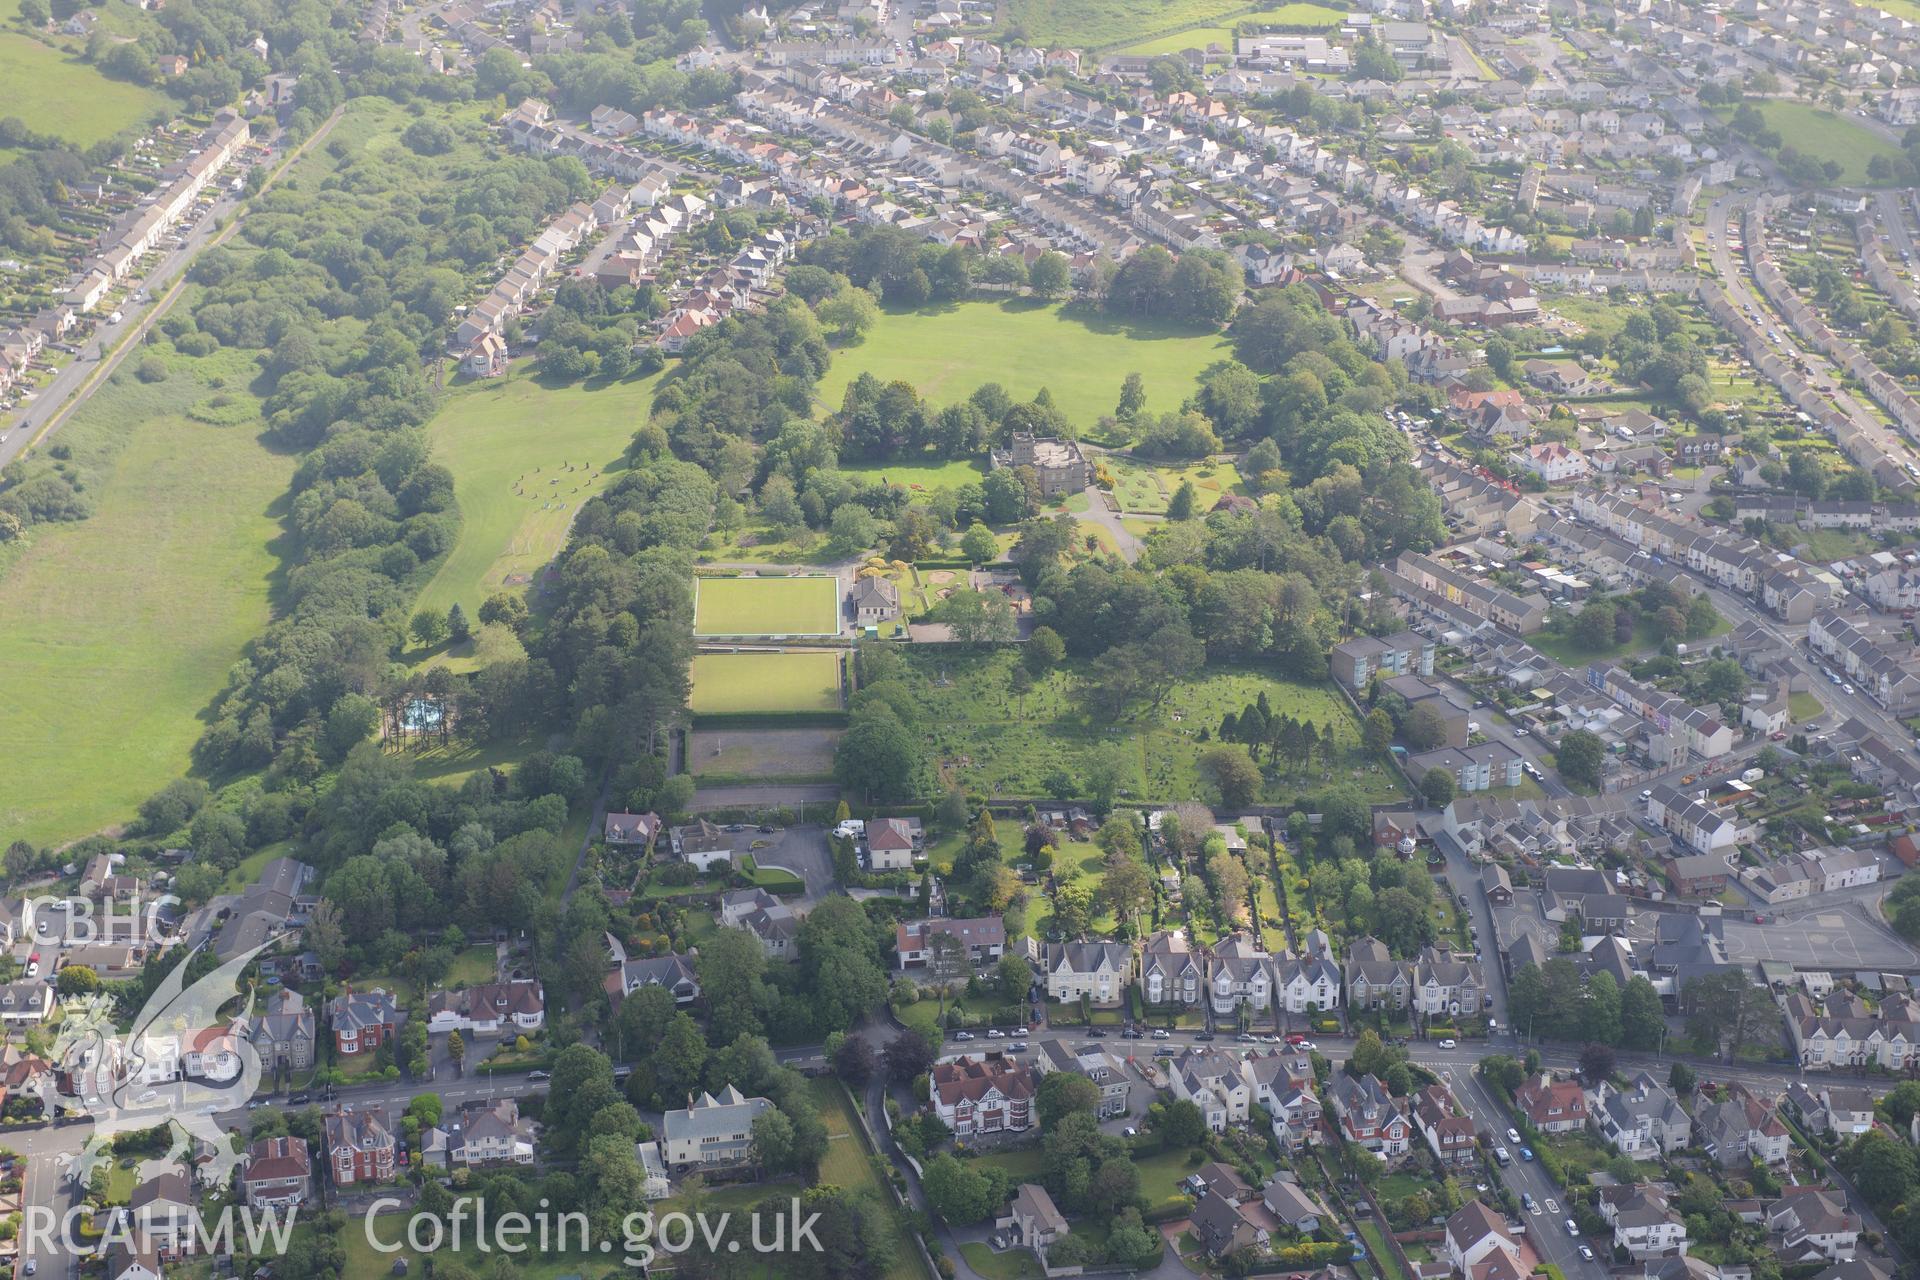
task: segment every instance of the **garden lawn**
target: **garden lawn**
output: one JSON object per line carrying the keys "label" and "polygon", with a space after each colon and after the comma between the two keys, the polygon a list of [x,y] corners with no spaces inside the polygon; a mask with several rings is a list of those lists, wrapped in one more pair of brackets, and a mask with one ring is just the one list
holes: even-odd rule
{"label": "garden lawn", "polygon": [[1207,366],[1232,354],[1223,334],[1183,327],[1121,321],[1084,306],[1054,306],[1024,299],[1005,303],[976,301],[923,311],[885,313],[860,345],[839,349],[817,393],[824,405],[838,408],[847,385],[862,372],[871,372],[882,381],[906,380],[931,402],[941,406],[963,400],[983,383],[997,382],[1018,400],[1031,399],[1044,385],[1070,421],[1085,432],[1114,410],[1126,374],[1140,372],[1147,395],[1148,412],[1174,411],[1193,390],[1197,375]]}
{"label": "garden lawn", "polygon": [[1150,1209],[1159,1210],[1186,1196],[1179,1185],[1199,1167],[1190,1157],[1193,1153],[1183,1150],[1162,1152],[1132,1161],[1140,1176],[1140,1192],[1148,1201]]}
{"label": "garden lawn", "polygon": [[269,548],[282,529],[271,511],[291,480],[294,459],[266,448],[253,426],[213,427],[186,418],[184,410],[208,392],[184,360],[168,357],[176,372],[165,383],[142,385],[123,371],[81,405],[61,437],[90,479],[94,515],[82,522],[32,529],[24,547],[0,557],[0,755],[0,832],[39,843],[78,836],[132,817],[136,804],[187,769],[203,715],[243,648],[269,622],[276,557]]}
{"label": "garden lawn", "polygon": [[971,1270],[987,1280],[1037,1280],[1043,1273],[1037,1259],[1030,1249],[1021,1248],[996,1253],[987,1244],[980,1242],[967,1242],[960,1245],[961,1252]]}
{"label": "garden lawn", "polygon": [[1369,1255],[1378,1267],[1384,1280],[1405,1280],[1404,1272],[1397,1258],[1387,1244],[1377,1221],[1367,1218],[1359,1221],[1358,1230],[1366,1244]]}
{"label": "garden lawn", "polygon": [[1165,514],[1173,495],[1183,482],[1191,481],[1195,489],[1197,514],[1205,515],[1227,494],[1244,494],[1245,490],[1236,467],[1230,460],[1204,461],[1187,467],[1161,466],[1130,458],[1108,457],[1101,464],[1113,478],[1113,492],[1122,512],[1156,515]]}
{"label": "garden lawn", "polygon": [[1042,1148],[1037,1145],[994,1152],[978,1157],[978,1163],[999,1168],[1007,1173],[1011,1183],[1039,1181],[1045,1170],[1045,1156]]}
{"label": "garden lawn", "polygon": [[696,715],[709,713],[835,711],[841,707],[841,655],[836,649],[814,652],[716,654],[697,654],[692,661],[690,708]]}
{"label": "garden lawn", "polygon": [[1824,713],[1825,708],[1818,696],[1810,692],[1797,692],[1789,695],[1790,714],[1793,722],[1798,723],[1817,718]]}
{"label": "garden lawn", "polygon": [[[1783,144],[1822,161],[1831,158],[1842,164],[1841,185],[1862,185],[1868,183],[1867,165],[1876,154],[1891,161],[1902,155],[1899,147],[1861,124],[1825,108],[1788,100],[1751,100],[1773,130],[1779,132]],[[1732,112],[1727,110],[1723,116],[1730,119]]]}
{"label": "garden lawn", "polygon": [[841,473],[866,484],[881,483],[903,487],[917,493],[957,489],[978,482],[985,473],[985,469],[978,461],[956,460],[917,466],[890,463],[840,466]]}
{"label": "garden lawn", "polygon": [[1638,617],[1632,638],[1624,643],[1613,643],[1598,649],[1585,649],[1568,637],[1538,633],[1531,637],[1531,643],[1542,652],[1577,670],[1592,662],[1616,660],[1628,654],[1657,650],[1660,643],[1650,618]]}
{"label": "garden lawn", "polygon": [[[371,1224],[371,1234],[385,1244],[401,1244],[399,1252],[387,1253],[375,1249],[363,1224],[365,1215],[350,1215],[340,1232],[339,1240],[345,1255],[340,1274],[344,1280],[381,1280],[394,1274],[395,1259],[409,1262],[408,1275],[423,1275],[423,1258],[405,1244],[409,1214],[398,1213],[378,1216]],[[584,1252],[546,1253],[530,1248],[512,1258],[514,1273],[529,1280],[557,1280],[564,1276],[599,1275],[620,1260],[620,1253],[598,1254]],[[434,1256],[443,1263],[453,1258],[483,1266],[489,1256],[471,1248],[457,1251],[450,1246]],[[577,1240],[577,1228],[570,1234]]]}
{"label": "garden lawn", "polygon": [[5,114],[21,118],[32,131],[53,135],[83,148],[139,126],[156,116],[171,116],[175,105],[161,92],[109,78],[88,64],[19,33],[0,34],[0,85],[7,86]]}
{"label": "garden lawn", "polygon": [[452,472],[462,527],[453,548],[423,592],[417,607],[442,611],[458,601],[472,620],[482,602],[497,591],[522,589],[559,553],[577,509],[614,479],[637,422],[645,419],[656,379],[546,387],[524,367],[501,379],[478,380],[454,387],[427,430],[435,459]]}
{"label": "garden lawn", "polygon": [[838,632],[840,605],[838,580],[828,575],[782,578],[702,578],[695,581],[694,634],[701,636],[831,636]]}
{"label": "garden lawn", "polygon": [[835,1079],[828,1077],[811,1080],[808,1086],[819,1108],[820,1118],[828,1134],[828,1148],[819,1168],[819,1182],[824,1185],[837,1185],[851,1191],[867,1191],[886,1210],[893,1234],[893,1259],[882,1274],[885,1280],[930,1280],[912,1237],[907,1215],[874,1173],[873,1158],[857,1128],[859,1123],[844,1087]]}
{"label": "garden lawn", "polygon": [[[1055,848],[1051,873],[1061,891],[1075,886],[1084,889],[1099,903],[1097,892],[1106,856],[1099,847],[1090,843],[1072,843]],[[1052,912],[1051,898],[1043,890],[1032,893],[1025,933],[1037,939],[1046,939]],[[1092,923],[1092,931],[1101,936],[1111,935],[1116,923],[1113,913],[1107,910],[1096,916]]]}

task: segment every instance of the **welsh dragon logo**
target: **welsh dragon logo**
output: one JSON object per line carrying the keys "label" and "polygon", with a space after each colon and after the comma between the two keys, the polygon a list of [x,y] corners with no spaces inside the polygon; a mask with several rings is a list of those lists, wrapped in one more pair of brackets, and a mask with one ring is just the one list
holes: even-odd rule
{"label": "welsh dragon logo", "polygon": [[67,1075],[71,1091],[51,1099],[59,1110],[92,1118],[95,1128],[72,1167],[83,1186],[96,1169],[112,1163],[115,1138],[168,1124],[172,1140],[163,1157],[141,1163],[140,1178],[170,1171],[195,1172],[208,1185],[226,1185],[239,1163],[227,1133],[216,1124],[216,1114],[245,1107],[263,1077],[261,1058],[249,1038],[253,1007],[252,996],[227,1028],[220,1025],[219,1010],[239,995],[238,976],[265,945],[238,954],[183,990],[184,979],[198,948],[173,967],[123,1035],[117,1034],[111,998],[91,994],[62,1000],[63,1016],[53,1050],[54,1061]]}

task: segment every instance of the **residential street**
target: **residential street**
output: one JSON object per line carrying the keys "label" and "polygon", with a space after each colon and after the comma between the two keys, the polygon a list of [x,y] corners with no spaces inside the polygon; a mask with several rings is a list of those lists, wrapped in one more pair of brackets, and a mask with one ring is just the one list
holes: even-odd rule
{"label": "residential street", "polygon": [[[108,379],[129,354],[141,348],[146,334],[180,298],[188,268],[201,252],[230,238],[238,229],[243,198],[221,186],[209,212],[192,225],[182,246],[153,258],[142,283],[151,297],[146,303],[124,302],[118,308],[124,318],[119,325],[102,324],[71,361],[29,402],[0,421],[0,469],[65,426],[76,406]],[[274,159],[276,172],[266,185],[271,186],[302,153],[325,140],[344,114],[339,109],[290,155]],[[120,344],[104,361],[100,358],[104,347],[116,342]]]}

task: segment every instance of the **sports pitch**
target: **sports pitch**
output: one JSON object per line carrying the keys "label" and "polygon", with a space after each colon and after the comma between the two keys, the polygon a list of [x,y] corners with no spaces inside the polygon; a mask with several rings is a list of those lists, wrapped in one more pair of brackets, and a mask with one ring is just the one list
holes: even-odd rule
{"label": "sports pitch", "polygon": [[694,632],[698,636],[831,636],[839,633],[840,596],[838,580],[830,575],[789,578],[700,578],[695,581]]}
{"label": "sports pitch", "polygon": [[692,659],[690,709],[696,714],[832,711],[841,709],[841,654],[836,651],[815,652],[698,654]]}

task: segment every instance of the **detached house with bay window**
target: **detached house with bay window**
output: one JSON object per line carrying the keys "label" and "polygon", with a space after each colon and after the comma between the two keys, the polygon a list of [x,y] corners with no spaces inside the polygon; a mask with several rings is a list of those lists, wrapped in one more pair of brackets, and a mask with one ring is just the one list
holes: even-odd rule
{"label": "detached house with bay window", "polygon": [[1395,1160],[1407,1154],[1411,1148],[1412,1123],[1378,1078],[1371,1074],[1357,1078],[1339,1070],[1331,1079],[1327,1088],[1328,1101],[1345,1138],[1388,1160]]}
{"label": "detached house with bay window", "polygon": [[999,1054],[990,1053],[979,1059],[963,1056],[952,1061],[936,1063],[930,1074],[930,1094],[935,1113],[960,1137],[999,1132],[1022,1133],[1036,1126],[1033,1104],[1037,1089],[1034,1070]]}
{"label": "detached house with bay window", "polygon": [[1039,962],[1049,999],[1062,1003],[1073,1003],[1085,998],[1097,1007],[1113,1007],[1122,1003],[1132,970],[1132,951],[1128,944],[1080,941],[1045,944],[1039,948]]}
{"label": "detached house with bay window", "polygon": [[1619,1154],[1636,1157],[1670,1154],[1687,1146],[1691,1138],[1692,1121],[1671,1093],[1644,1070],[1635,1075],[1624,1091],[1604,1080],[1589,1097],[1589,1108],[1600,1136],[1612,1145]]}
{"label": "detached house with bay window", "polygon": [[393,1036],[404,1016],[388,992],[376,988],[365,992],[347,992],[327,1003],[328,1022],[334,1036],[336,1051],[342,1056],[374,1051]]}
{"label": "detached house with bay window", "polygon": [[1524,1082],[1514,1095],[1515,1104],[1535,1129],[1545,1133],[1575,1132],[1586,1128],[1589,1118],[1586,1095],[1578,1083],[1570,1080],[1555,1081],[1549,1074],[1543,1073]]}

